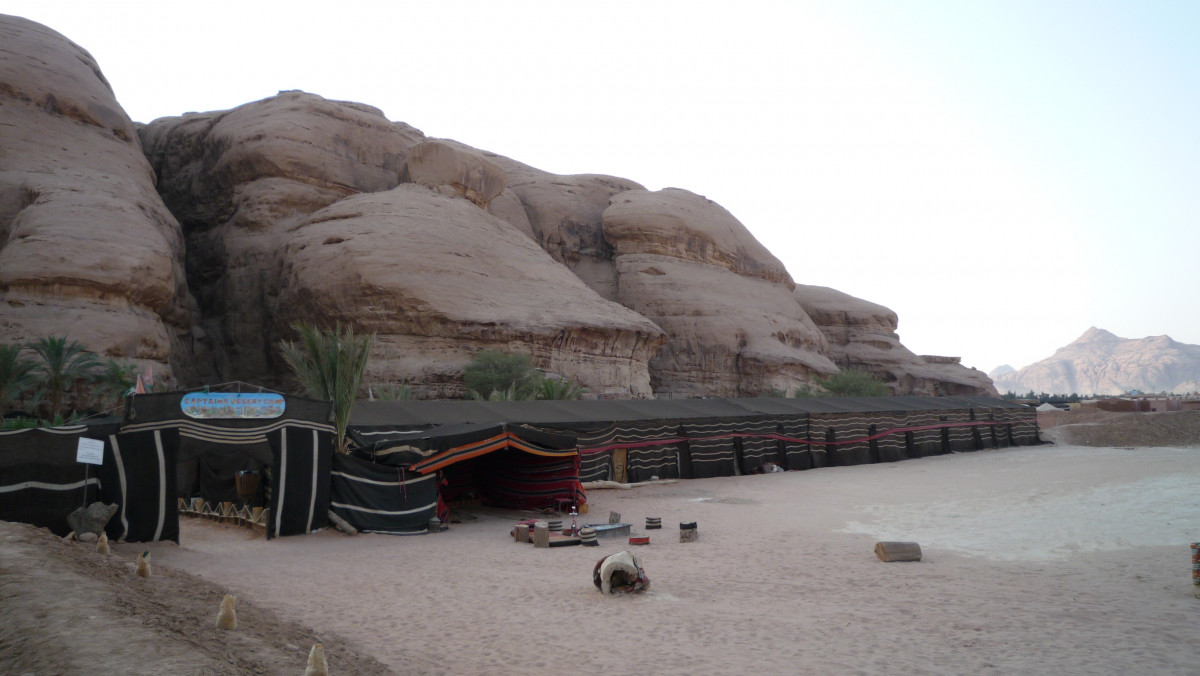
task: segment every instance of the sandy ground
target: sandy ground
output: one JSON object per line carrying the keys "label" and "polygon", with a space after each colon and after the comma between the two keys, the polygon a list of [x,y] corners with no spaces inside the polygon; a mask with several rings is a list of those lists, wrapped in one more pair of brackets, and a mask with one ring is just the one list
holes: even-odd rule
{"label": "sandy ground", "polygon": [[[648,547],[601,539],[602,547],[537,549],[508,536],[520,513],[480,509],[441,534],[421,536],[345,535],[335,531],[266,541],[232,526],[183,517],[181,543],[149,544],[156,572],[149,581],[131,576],[133,557],[143,545],[119,545],[106,561],[89,545],[64,543],[25,526],[0,523],[0,596],[5,618],[22,617],[17,629],[0,629],[0,674],[90,673],[302,673],[308,648],[315,640],[325,641],[333,674],[555,674],[569,672],[624,674],[1195,674],[1200,672],[1200,602],[1191,583],[1189,542],[1200,539],[1200,448],[1115,448],[1048,445],[942,456],[896,463],[692,481],[590,493],[591,511],[581,521],[605,521],[612,510],[652,539]],[[602,555],[628,548],[640,555],[653,586],[644,594],[606,597],[591,584],[591,568]],[[881,562],[872,551],[879,540],[917,541],[925,555],[921,562]],[[240,629],[224,633],[212,627],[221,592],[238,594]],[[697,521],[700,540],[680,543],[679,522]],[[647,516],[661,517],[663,530],[644,531]]]}

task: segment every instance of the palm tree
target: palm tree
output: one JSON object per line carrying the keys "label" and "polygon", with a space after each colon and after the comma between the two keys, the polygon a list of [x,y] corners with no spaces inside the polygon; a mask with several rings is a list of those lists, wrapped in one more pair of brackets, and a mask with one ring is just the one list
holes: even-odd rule
{"label": "palm tree", "polygon": [[538,385],[537,398],[544,400],[578,400],[589,390],[573,380],[565,378],[543,377]]}
{"label": "palm tree", "polygon": [[536,392],[529,390],[518,390],[515,386],[511,386],[505,390],[492,390],[489,395],[484,396],[473,390],[470,391],[471,399],[481,401],[504,401],[533,400],[537,398]]}
{"label": "palm tree", "polygon": [[20,356],[24,346],[17,344],[0,344],[0,416],[17,397],[28,387],[32,384],[34,363]]}
{"label": "palm tree", "polygon": [[51,419],[57,416],[61,410],[63,394],[78,381],[87,377],[99,364],[94,354],[86,349],[76,341],[68,341],[65,336],[41,338],[27,345],[38,358],[33,369],[39,383],[49,394]]}
{"label": "palm tree", "polygon": [[296,324],[291,327],[299,333],[300,338],[298,342],[281,341],[280,346],[283,356],[310,396],[331,401],[334,408],[337,450],[344,453],[348,450],[345,437],[351,410],[356,398],[375,338],[374,334],[356,335],[350,327],[343,329],[339,324],[334,330],[320,330],[310,324]]}
{"label": "palm tree", "polygon": [[139,369],[136,364],[109,359],[101,365],[101,371],[95,375],[95,382],[92,393],[100,400],[102,409],[115,400],[115,405],[119,406],[123,397],[135,386],[139,375]]}

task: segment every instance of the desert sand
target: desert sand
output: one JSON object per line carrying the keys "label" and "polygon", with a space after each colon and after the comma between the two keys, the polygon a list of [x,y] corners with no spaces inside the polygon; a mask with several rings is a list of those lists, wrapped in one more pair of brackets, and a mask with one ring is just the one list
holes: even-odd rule
{"label": "desert sand", "polygon": [[[601,539],[601,546],[542,549],[514,542],[508,532],[523,513],[479,508],[438,534],[418,536],[346,535],[334,530],[266,541],[249,529],[182,517],[181,543],[113,544],[114,556],[101,562],[92,545],[65,543],[25,526],[0,523],[0,595],[6,610],[45,613],[27,623],[25,644],[0,632],[0,673],[76,673],[51,659],[33,662],[27,650],[51,651],[56,612],[71,614],[80,633],[105,623],[104,639],[88,643],[93,673],[302,673],[311,642],[324,641],[332,673],[463,674],[653,673],[658,674],[1195,674],[1200,668],[1200,602],[1191,583],[1189,542],[1200,539],[1200,448],[1116,448],[1044,445],[956,454],[893,463],[659,484],[626,490],[592,490],[583,522],[604,522],[613,510],[652,542],[633,549],[623,540]],[[592,585],[591,568],[603,555],[623,549],[639,553],[653,586],[647,593],[606,597]],[[924,553],[920,562],[882,562],[872,552],[880,540],[916,541]],[[213,626],[221,593],[238,595],[239,630],[224,633]],[[132,561],[141,549],[151,549],[155,574],[148,581],[132,577]],[[29,574],[21,563],[37,550],[47,571],[68,567],[71,575]],[[89,623],[102,591],[126,600]],[[697,521],[699,540],[681,544],[677,524]],[[662,518],[663,530],[644,530],[650,516]],[[153,595],[145,583],[169,584]],[[88,585],[86,570],[101,570]]]}

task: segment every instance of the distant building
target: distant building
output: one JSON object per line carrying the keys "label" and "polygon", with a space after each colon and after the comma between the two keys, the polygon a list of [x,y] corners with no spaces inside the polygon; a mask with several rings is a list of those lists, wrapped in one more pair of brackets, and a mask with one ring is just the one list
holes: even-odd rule
{"label": "distant building", "polygon": [[1121,397],[1104,399],[1096,401],[1096,407],[1102,410],[1124,412],[1176,412],[1186,410],[1200,410],[1200,398],[1175,395],[1159,394],[1155,395],[1137,394],[1132,394]]}

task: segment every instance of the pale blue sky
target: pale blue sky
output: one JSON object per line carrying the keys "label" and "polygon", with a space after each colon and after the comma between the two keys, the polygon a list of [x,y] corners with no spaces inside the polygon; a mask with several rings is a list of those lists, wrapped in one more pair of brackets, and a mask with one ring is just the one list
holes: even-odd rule
{"label": "pale blue sky", "polygon": [[433,136],[453,138],[558,173],[607,173],[637,180],[649,188],[684,187],[724,205],[782,260],[798,283],[826,285],[887,306],[899,313],[901,340],[917,353],[954,355],[985,371],[1005,362],[1018,368],[1046,357],[1094,325],[1128,338],[1164,334],[1200,345],[1200,304],[1195,263],[1200,246],[1200,40],[1200,2],[1000,1],[851,2],[346,2],[336,3],[213,2],[202,6],[155,2],[8,1],[0,11],[42,21],[94,54],[130,116],[139,121],[196,110],[225,109],[291,88],[369,103]]}

